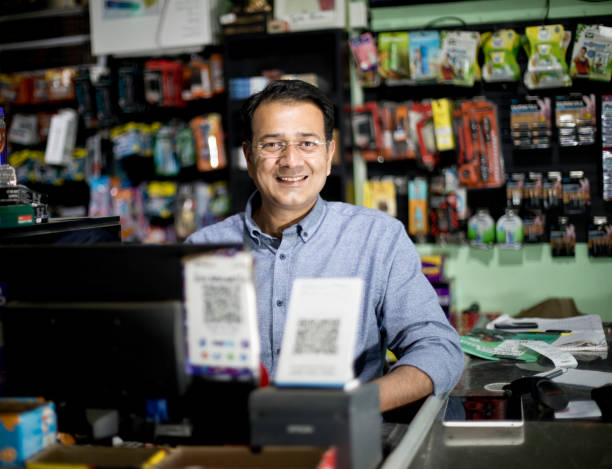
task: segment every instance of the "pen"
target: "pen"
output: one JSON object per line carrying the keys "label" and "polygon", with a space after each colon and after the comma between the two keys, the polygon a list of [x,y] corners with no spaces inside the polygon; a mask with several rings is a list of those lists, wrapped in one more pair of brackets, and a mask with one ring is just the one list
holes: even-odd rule
{"label": "pen", "polygon": [[542,378],[552,379],[553,378],[562,375],[565,371],[566,370],[562,368],[558,368],[553,370],[549,373],[545,375],[541,375]]}
{"label": "pen", "polygon": [[494,325],[495,329],[530,329],[537,328],[538,324],[534,322],[524,322],[520,323],[497,323]]}

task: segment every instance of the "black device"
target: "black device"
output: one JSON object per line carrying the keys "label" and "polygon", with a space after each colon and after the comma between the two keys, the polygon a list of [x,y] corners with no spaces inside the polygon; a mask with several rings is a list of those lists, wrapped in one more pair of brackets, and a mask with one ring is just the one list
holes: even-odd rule
{"label": "black device", "polygon": [[252,437],[252,445],[286,445],[335,446],[337,450],[336,466],[340,469],[363,469],[376,467],[382,458],[381,418],[379,408],[379,395],[378,386],[373,383],[367,383],[350,390],[336,389],[313,389],[270,387],[259,389],[250,395],[250,413]]}
{"label": "black device", "polygon": [[188,419],[192,422],[186,442],[211,443],[248,442],[248,396],[255,383],[215,383],[187,374],[182,264],[185,256],[207,252],[240,250],[240,245],[99,245],[61,245],[0,246],[0,299],[4,337],[5,396],[42,396],[57,403],[59,431],[70,433],[87,432],[84,417],[86,409],[117,409],[124,424],[124,438],[154,440],[153,430],[147,426],[147,418],[151,419],[147,403],[163,401],[167,407],[169,421]]}
{"label": "black device", "polygon": [[530,376],[516,379],[502,388],[509,401],[508,412],[509,416],[516,416],[518,412],[517,407],[520,403],[522,395],[529,393],[538,406],[539,412],[543,415],[549,414],[567,408],[569,401],[566,395],[558,384],[545,377]]}

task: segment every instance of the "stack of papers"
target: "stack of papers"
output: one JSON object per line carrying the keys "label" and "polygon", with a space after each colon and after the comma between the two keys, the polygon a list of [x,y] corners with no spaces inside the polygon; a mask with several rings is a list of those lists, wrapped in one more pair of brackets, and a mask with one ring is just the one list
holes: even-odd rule
{"label": "stack of papers", "polygon": [[[592,314],[560,319],[528,318],[513,318],[507,315],[503,315],[497,318],[486,325],[487,330],[508,330],[525,332],[532,331],[562,331],[559,336],[551,345],[569,352],[596,351],[607,351],[608,347],[601,319],[601,316]],[[525,328],[516,330],[522,325],[526,325]],[[536,324],[536,328],[528,327],[532,324]],[[507,329],[503,327],[509,325],[513,329]]]}
{"label": "stack of papers", "polygon": [[548,357],[558,367],[567,369],[577,367],[577,362],[570,352],[606,352],[608,347],[601,319],[598,315],[587,315],[562,319],[524,318],[518,319],[503,315],[490,322],[482,329],[476,329],[461,337],[461,345],[464,352],[468,354],[491,360],[498,360],[504,358],[510,358],[528,362],[537,361],[539,354]]}

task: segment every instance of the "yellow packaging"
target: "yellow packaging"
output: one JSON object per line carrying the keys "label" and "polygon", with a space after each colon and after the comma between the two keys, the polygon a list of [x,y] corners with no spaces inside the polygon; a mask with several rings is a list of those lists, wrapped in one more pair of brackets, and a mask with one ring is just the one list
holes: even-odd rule
{"label": "yellow packaging", "polygon": [[432,105],[433,118],[436,146],[439,151],[451,150],[455,148],[455,141],[454,137],[452,116],[453,106],[451,101],[445,97],[441,99],[433,100]]}

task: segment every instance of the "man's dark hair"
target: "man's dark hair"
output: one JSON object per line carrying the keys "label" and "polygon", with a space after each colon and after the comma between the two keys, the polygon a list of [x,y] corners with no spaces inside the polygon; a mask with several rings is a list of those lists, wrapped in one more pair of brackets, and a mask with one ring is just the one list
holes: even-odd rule
{"label": "man's dark hair", "polygon": [[314,104],[322,111],[324,119],[324,124],[325,138],[328,143],[332,139],[334,124],[334,106],[327,96],[318,88],[306,82],[299,80],[278,80],[270,83],[261,91],[249,97],[243,105],[241,109],[241,117],[245,135],[245,140],[251,142],[253,137],[251,123],[253,115],[258,106],[263,103],[275,101],[296,102],[310,102]]}

